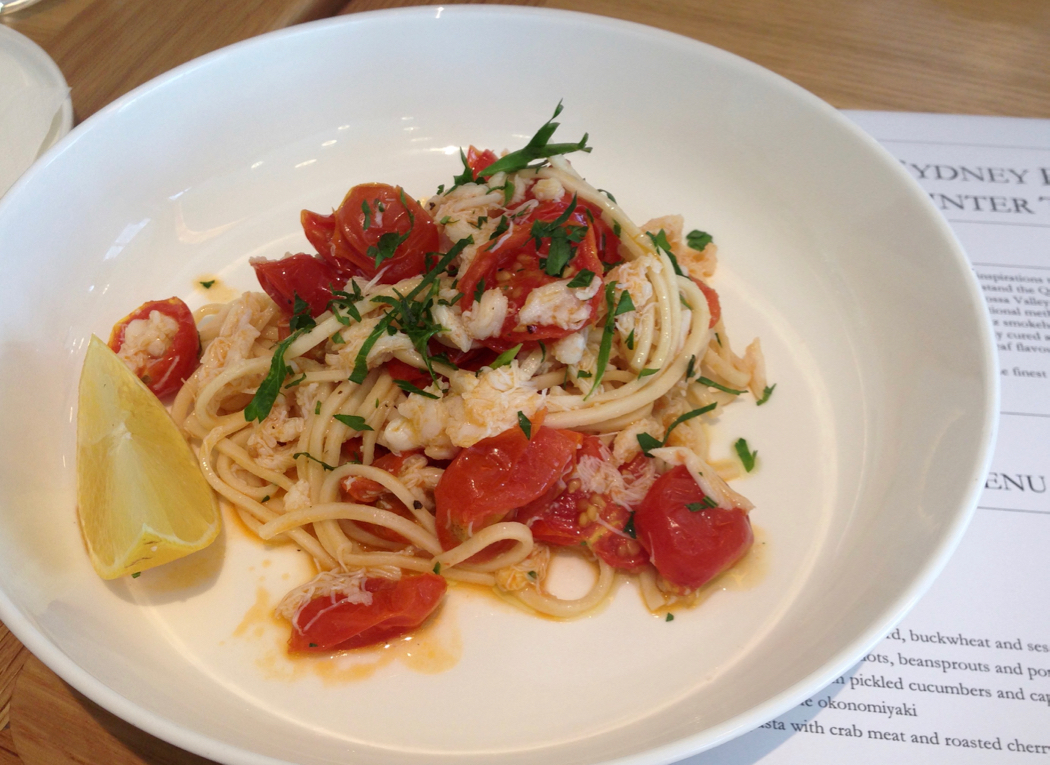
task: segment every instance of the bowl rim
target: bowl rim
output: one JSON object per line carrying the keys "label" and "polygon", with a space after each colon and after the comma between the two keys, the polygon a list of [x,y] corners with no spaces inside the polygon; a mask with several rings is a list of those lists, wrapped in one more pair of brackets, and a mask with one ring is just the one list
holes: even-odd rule
{"label": "bowl rim", "polygon": [[[695,49],[703,56],[736,66],[781,88],[860,141],[868,151],[879,157],[908,193],[909,203],[924,208],[966,281],[970,303],[982,317],[980,342],[985,375],[980,450],[960,507],[914,579],[882,614],[848,645],[829,658],[819,670],[728,721],[639,753],[603,761],[604,765],[648,765],[672,763],[724,743],[776,717],[782,715],[850,669],[888,633],[924,595],[954,553],[973,516],[992,458],[999,420],[1000,382],[990,317],[977,280],[962,247],[946,219],[936,209],[918,182],[905,171],[886,149],[839,110],[789,79],[738,55],[686,36],[636,22],[577,11],[548,8],[465,4],[450,6],[417,6],[367,11],[312,21],[266,33],[228,45],[177,66],[126,93],[80,123],[56,143],[0,199],[0,217],[24,187],[96,125],[114,118],[131,104],[190,73],[251,49],[330,27],[357,27],[405,17],[514,17],[526,16],[633,33],[660,44]],[[287,765],[287,761],[238,747],[184,727],[143,708],[94,677],[38,631],[5,591],[0,590],[0,620],[34,655],[72,687],[108,711],[148,733],[195,754],[233,765]]]}

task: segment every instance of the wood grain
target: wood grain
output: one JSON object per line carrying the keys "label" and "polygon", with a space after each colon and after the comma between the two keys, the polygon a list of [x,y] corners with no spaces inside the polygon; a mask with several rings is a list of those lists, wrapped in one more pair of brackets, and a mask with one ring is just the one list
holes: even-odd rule
{"label": "wood grain", "polygon": [[11,731],[15,749],[23,765],[209,765],[212,761],[193,755],[139,730],[95,704],[63,682],[35,657],[30,657],[20,673],[12,710]]}
{"label": "wood grain", "polygon": [[[839,108],[1004,115],[1050,118],[1050,3],[1040,0],[878,0],[811,0],[750,0],[744,3],[721,0],[542,0],[529,4],[587,12],[634,21],[686,35],[737,54],[785,76]],[[413,0],[351,0],[342,13],[421,4]],[[454,5],[461,0],[429,0],[427,4]]]}
{"label": "wood grain", "polygon": [[234,2],[217,2],[213,0],[92,0],[50,37],[37,26],[25,29],[27,34],[36,30],[41,43],[59,66],[70,85],[76,118],[82,120],[125,93],[174,67],[219,48],[266,32],[331,15],[342,7],[346,0],[238,0]]}

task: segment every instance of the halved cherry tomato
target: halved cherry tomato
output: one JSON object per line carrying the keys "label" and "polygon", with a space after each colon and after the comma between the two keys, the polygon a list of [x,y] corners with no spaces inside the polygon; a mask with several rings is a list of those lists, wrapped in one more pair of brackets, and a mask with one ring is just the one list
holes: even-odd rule
{"label": "halved cherry tomato", "polygon": [[589,212],[588,219],[594,229],[598,256],[602,263],[611,266],[615,265],[623,261],[619,251],[620,238],[608,224],[602,219],[600,210],[598,206],[588,201],[581,200],[577,203]]}
{"label": "halved cherry tomato", "polygon": [[[648,561],[648,553],[625,530],[632,516],[629,509],[613,502],[608,495],[574,488],[572,481],[563,489],[556,484],[548,494],[523,507],[514,518],[530,527],[536,541],[557,546],[576,546],[583,543],[612,567],[636,571]],[[602,459],[603,455],[598,437],[585,436],[577,458],[587,456]],[[621,467],[626,481],[637,473],[633,462]],[[581,526],[580,520],[595,510],[600,520],[589,519]]]}
{"label": "halved cherry tomato", "polygon": [[111,333],[108,344],[113,351],[119,353],[125,342],[128,325],[137,320],[148,321],[154,311],[175,320],[178,328],[161,356],[148,355],[148,360],[132,371],[160,398],[176,393],[197,367],[200,353],[200,340],[192,313],[182,300],[174,297],[166,300],[147,302],[117,323]]}
{"label": "halved cherry tomato", "polygon": [[530,441],[519,427],[514,427],[462,450],[444,472],[435,490],[436,514],[438,537],[445,549],[451,549],[483,528],[511,517],[513,511],[544,495],[572,468],[582,436],[572,431],[558,430],[534,425]]}
{"label": "halved cherry tomato", "polygon": [[[341,274],[360,275],[371,278],[382,270],[381,283],[389,284],[425,272],[425,254],[438,250],[439,236],[436,225],[424,208],[401,188],[379,183],[368,183],[351,188],[331,217],[304,210],[300,215],[304,232],[321,256]],[[391,256],[376,264],[377,253],[389,242],[398,241]]]}
{"label": "halved cherry tomato", "polygon": [[[576,326],[540,325],[521,326],[518,317],[530,294],[534,289],[561,279],[570,279],[583,270],[591,271],[598,280],[604,272],[597,250],[595,231],[588,214],[579,203],[567,221],[566,226],[588,227],[585,235],[575,248],[575,253],[560,276],[551,276],[541,266],[540,260],[549,254],[550,240],[545,238],[538,248],[531,234],[532,222],[553,222],[563,214],[571,202],[571,197],[563,195],[562,199],[541,203],[527,216],[515,222],[513,230],[478,252],[460,279],[458,288],[464,295],[462,302],[465,311],[473,305],[475,292],[482,281],[486,289],[498,286],[508,298],[508,311],[500,335],[480,341],[492,350],[503,351],[517,344],[564,337],[596,321],[603,294],[600,288],[590,300],[587,318]],[[510,278],[499,279],[501,270]]]}
{"label": "halved cherry tomato", "polygon": [[747,513],[739,508],[706,507],[706,496],[686,467],[678,465],[658,478],[636,511],[634,519],[638,541],[648,550],[652,563],[663,577],[674,585],[688,589],[696,589],[732,566],[747,552],[753,541],[753,534]]}
{"label": "halved cherry tomato", "polygon": [[379,577],[367,579],[364,588],[373,595],[371,604],[352,603],[339,595],[318,597],[306,605],[299,613],[289,641],[290,650],[294,652],[346,650],[381,643],[407,633],[421,625],[437,608],[446,589],[446,583],[443,577],[431,573],[415,576],[407,576],[395,581]]}
{"label": "halved cherry tomato", "polygon": [[[350,190],[335,214],[336,223],[351,251],[346,255],[370,277],[383,269],[382,283],[392,283],[423,273],[425,269],[424,255],[437,249],[439,240],[437,228],[431,217],[416,200],[407,195],[402,188],[376,183],[355,186]],[[394,240],[401,239],[392,256],[376,264],[376,253],[388,238]]]}
{"label": "halved cherry tomato", "polygon": [[482,171],[490,165],[498,160],[497,154],[490,150],[478,150],[474,146],[470,146],[466,154],[467,165],[471,170],[475,179],[482,177]]}
{"label": "halved cherry tomato", "polygon": [[333,296],[331,291],[341,289],[345,281],[326,260],[300,252],[277,260],[252,260],[251,264],[262,289],[290,316],[294,311],[294,299],[296,295],[309,304],[311,316],[315,317],[324,312]]}

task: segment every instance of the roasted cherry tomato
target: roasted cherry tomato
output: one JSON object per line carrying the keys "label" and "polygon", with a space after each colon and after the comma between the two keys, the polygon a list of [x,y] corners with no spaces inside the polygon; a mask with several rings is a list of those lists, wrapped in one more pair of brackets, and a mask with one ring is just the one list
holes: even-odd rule
{"label": "roasted cherry tomato", "polygon": [[[200,340],[192,314],[184,302],[174,297],[166,300],[147,302],[116,324],[111,333],[108,345],[115,352],[119,353],[128,341],[134,341],[140,353],[134,355],[140,360],[132,371],[160,398],[177,392],[199,364]],[[134,332],[131,338],[127,337],[129,325],[137,321],[149,322],[154,311],[175,321],[174,333],[169,336],[156,336],[148,331],[144,336]],[[159,343],[163,349],[154,348],[153,343]]]}
{"label": "roasted cherry tomato", "polygon": [[557,430],[538,426],[533,428],[531,441],[517,426],[495,436],[484,439],[460,452],[444,472],[435,490],[437,535],[445,549],[451,549],[483,528],[511,517],[513,511],[544,495],[573,468],[576,451],[583,437],[571,431]]}
{"label": "roasted cherry tomato", "polygon": [[[342,488],[352,501],[364,504],[372,504],[381,496],[389,492],[382,484],[371,479],[358,476],[347,476],[342,483]],[[378,457],[373,461],[372,466],[385,471],[397,477],[403,468],[405,462],[410,456],[421,453],[418,449],[397,454],[389,452]]]}
{"label": "roasted cherry tomato", "polygon": [[309,305],[311,316],[315,317],[324,312],[333,296],[331,291],[341,289],[346,279],[340,276],[328,262],[317,257],[301,253],[276,260],[258,260],[251,263],[261,287],[289,316],[294,312],[294,299],[296,295]]}
{"label": "roasted cherry tomato", "polygon": [[[648,561],[648,553],[625,530],[631,518],[630,509],[613,502],[609,495],[583,490],[575,480],[564,487],[556,485],[546,494],[515,513],[515,519],[529,526],[536,541],[557,546],[577,546],[583,543],[607,563],[616,568],[636,571]],[[588,456],[599,459],[605,459],[597,436],[585,436],[577,458]],[[633,462],[621,467],[626,482],[634,479],[640,472]],[[639,455],[644,462],[645,455]]]}
{"label": "roasted cherry tomato", "polygon": [[661,575],[672,584],[688,589],[696,589],[732,566],[747,552],[753,541],[753,534],[747,513],[739,508],[707,507],[706,496],[686,467],[678,465],[658,478],[636,511],[634,521],[638,540],[649,552],[651,561]]}
{"label": "roasted cherry tomato", "polygon": [[482,171],[490,165],[498,160],[497,154],[490,150],[478,150],[474,146],[470,146],[467,152],[466,157],[467,166],[471,169],[475,180],[483,176]]}
{"label": "roasted cherry tomato", "polygon": [[372,596],[371,604],[352,603],[340,595],[318,597],[310,602],[300,611],[293,627],[289,645],[292,652],[342,650],[362,647],[384,642],[407,633],[421,625],[437,608],[446,589],[446,581],[440,576],[429,573],[416,576],[407,576],[395,581],[379,577],[367,579],[364,586]]}
{"label": "roasted cherry tomato", "polygon": [[514,223],[513,230],[478,252],[460,279],[458,289],[465,295],[462,300],[464,311],[473,305],[475,293],[483,282],[485,290],[498,286],[508,298],[508,311],[500,335],[480,341],[493,350],[504,351],[517,344],[562,338],[596,321],[603,294],[600,288],[589,301],[586,318],[572,326],[564,327],[553,324],[521,325],[519,314],[532,290],[560,279],[570,279],[585,269],[593,273],[598,280],[605,271],[598,256],[594,227],[589,214],[579,203],[564,225],[575,231],[587,227],[582,240],[572,245],[575,252],[560,276],[552,276],[545,271],[541,263],[550,253],[550,238],[543,239],[538,247],[531,231],[533,222],[555,222],[566,210],[573,199],[567,193],[560,200],[544,202],[537,206],[530,215]]}
{"label": "roasted cherry tomato", "polygon": [[[400,188],[380,183],[370,183],[352,187],[338,208],[329,216],[304,210],[300,215],[304,233],[320,254],[340,275],[358,275],[371,278],[383,270],[380,282],[390,284],[425,272],[425,254],[437,250],[439,242],[438,230],[433,220],[418,202]],[[376,264],[377,255],[387,250],[389,255]]]}

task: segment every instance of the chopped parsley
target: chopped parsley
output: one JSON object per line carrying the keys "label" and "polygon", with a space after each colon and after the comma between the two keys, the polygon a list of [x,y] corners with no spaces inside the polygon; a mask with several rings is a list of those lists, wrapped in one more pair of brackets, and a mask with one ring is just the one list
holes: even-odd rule
{"label": "chopped parsley", "polygon": [[489,365],[492,370],[509,364],[516,356],[523,346],[523,344],[519,344],[502,353]]}
{"label": "chopped parsley", "polygon": [[657,373],[660,370],[653,368],[643,368],[638,375],[639,378],[643,378]]}
{"label": "chopped parsley", "polygon": [[519,410],[517,414],[518,423],[527,440],[531,440],[531,423],[528,417],[523,412]]}
{"label": "chopped parsley", "polygon": [[318,400],[315,405],[314,414],[316,415],[320,415],[321,411],[321,402],[322,401]]}
{"label": "chopped parsley", "polygon": [[772,394],[777,384],[773,384],[775,385],[765,387],[763,393],[762,397],[756,401],[756,405],[762,405],[768,401]]}
{"label": "chopped parsley", "polygon": [[206,289],[210,289],[217,281],[213,279],[214,280],[200,281],[200,285]]}
{"label": "chopped parsley", "polygon": [[485,291],[485,279],[481,278],[478,282],[475,288],[473,296],[473,301],[476,302],[480,301]]}
{"label": "chopped parsley", "polygon": [[745,438],[740,438],[735,442],[734,447],[744,467],[747,472],[752,472],[755,466],[755,462],[757,455],[757,450],[753,452],[749,448]]}
{"label": "chopped parsley", "polygon": [[687,380],[691,379],[695,371],[695,363],[696,359],[695,355],[690,356],[687,366],[685,377]]}
{"label": "chopped parsley", "polygon": [[336,414],[332,417],[353,430],[360,432],[365,431],[373,431],[373,428],[367,424],[366,420],[362,417],[354,415]]}
{"label": "chopped parsley", "polygon": [[[375,268],[379,269],[384,261],[393,257],[398,249],[409,237],[414,230],[415,216],[406,201],[403,189],[399,189],[399,196],[403,207],[409,218],[409,227],[402,235],[394,231],[383,233],[379,238],[376,244],[368,247],[366,251],[367,257],[374,259]],[[362,204],[367,206],[367,202]]]}
{"label": "chopped parsley", "polygon": [[677,275],[681,276],[685,275],[681,269],[673,252],[664,230],[662,229],[656,234],[645,232],[655,247],[660,251],[662,251],[667,255],[671,262],[674,270]]}
{"label": "chopped parsley", "polygon": [[622,291],[619,300],[616,302],[615,293],[616,282],[611,282],[606,285],[605,294],[607,313],[599,348],[594,381],[585,398],[589,397],[597,388],[604,374],[610,355],[613,335],[615,331],[615,320],[617,316],[636,309],[628,291]]}
{"label": "chopped parsley", "polygon": [[[590,152],[591,148],[587,146],[587,133],[577,143],[550,143],[550,140],[560,123],[554,121],[564,108],[560,100],[553,115],[536,133],[522,149],[507,154],[484,169],[485,176],[490,177],[500,172],[511,173],[527,168],[535,160],[545,160],[555,156],[579,151]],[[457,186],[461,183],[460,177],[456,177]],[[473,181],[473,173],[466,182]]]}
{"label": "chopped parsley", "polygon": [[420,395],[432,399],[440,399],[439,395],[423,390],[405,380],[394,380],[394,382],[399,388],[407,393]]}
{"label": "chopped parsley", "polygon": [[[367,357],[373,346],[384,333],[395,334],[399,328],[412,342],[414,347],[421,355],[431,376],[435,377],[427,344],[431,337],[445,329],[435,322],[432,315],[432,307],[436,299],[438,286],[436,282],[437,277],[444,272],[455,257],[468,245],[473,243],[473,237],[467,237],[456,242],[449,250],[407,295],[403,296],[395,291],[397,298],[378,296],[372,299],[387,304],[391,307],[373,329],[359,351],[349,380],[360,385],[368,374]],[[422,300],[415,299],[421,295],[425,295]]]}
{"label": "chopped parsley", "polygon": [[135,572],[131,574],[132,579],[133,578],[137,578],[141,576],[141,572]]}
{"label": "chopped parsley", "polygon": [[625,341],[625,344],[628,349],[634,351],[635,341],[635,331],[632,327],[632,329]]}
{"label": "chopped parsley", "polygon": [[254,420],[261,422],[268,416],[279,393],[284,379],[293,370],[284,363],[284,356],[291,344],[306,330],[298,330],[277,345],[274,351],[269,372],[259,386],[251,401],[244,410],[244,414],[246,421],[250,422]]}
{"label": "chopped parsley", "polygon": [[293,459],[297,459],[302,456],[307,457],[308,459],[318,463],[326,470],[330,471],[336,469],[335,467],[328,464],[306,452],[297,452],[292,455]]}
{"label": "chopped parsley", "polygon": [[687,503],[686,508],[691,512],[699,512],[708,508],[718,507],[718,502],[711,497],[705,496],[701,502]]}
{"label": "chopped parsley", "polygon": [[665,622],[670,622],[674,620],[674,616],[672,613],[668,612],[665,617]]}
{"label": "chopped parsley", "polygon": [[692,249],[698,251],[703,251],[707,245],[711,243],[713,239],[711,235],[705,232],[697,230],[692,230],[686,236],[686,241],[688,246]]}
{"label": "chopped parsley", "polygon": [[573,279],[567,284],[568,288],[573,289],[584,288],[589,287],[595,276],[595,273],[587,269],[583,269],[577,273]]}
{"label": "chopped parsley", "polygon": [[713,403],[706,406],[688,412],[678,417],[668,428],[663,439],[659,440],[647,433],[640,433],[636,436],[640,447],[645,455],[651,457],[651,450],[665,446],[672,431],[680,424],[712,410],[716,408],[717,403]]}
{"label": "chopped parsley", "polygon": [[440,574],[441,568],[441,563],[439,562],[435,562],[435,564],[433,568],[433,573],[436,574]]}
{"label": "chopped parsley", "polygon": [[698,378],[698,382],[703,385],[714,388],[721,391],[735,395],[742,394],[747,391],[741,390],[733,389],[702,376]]}

